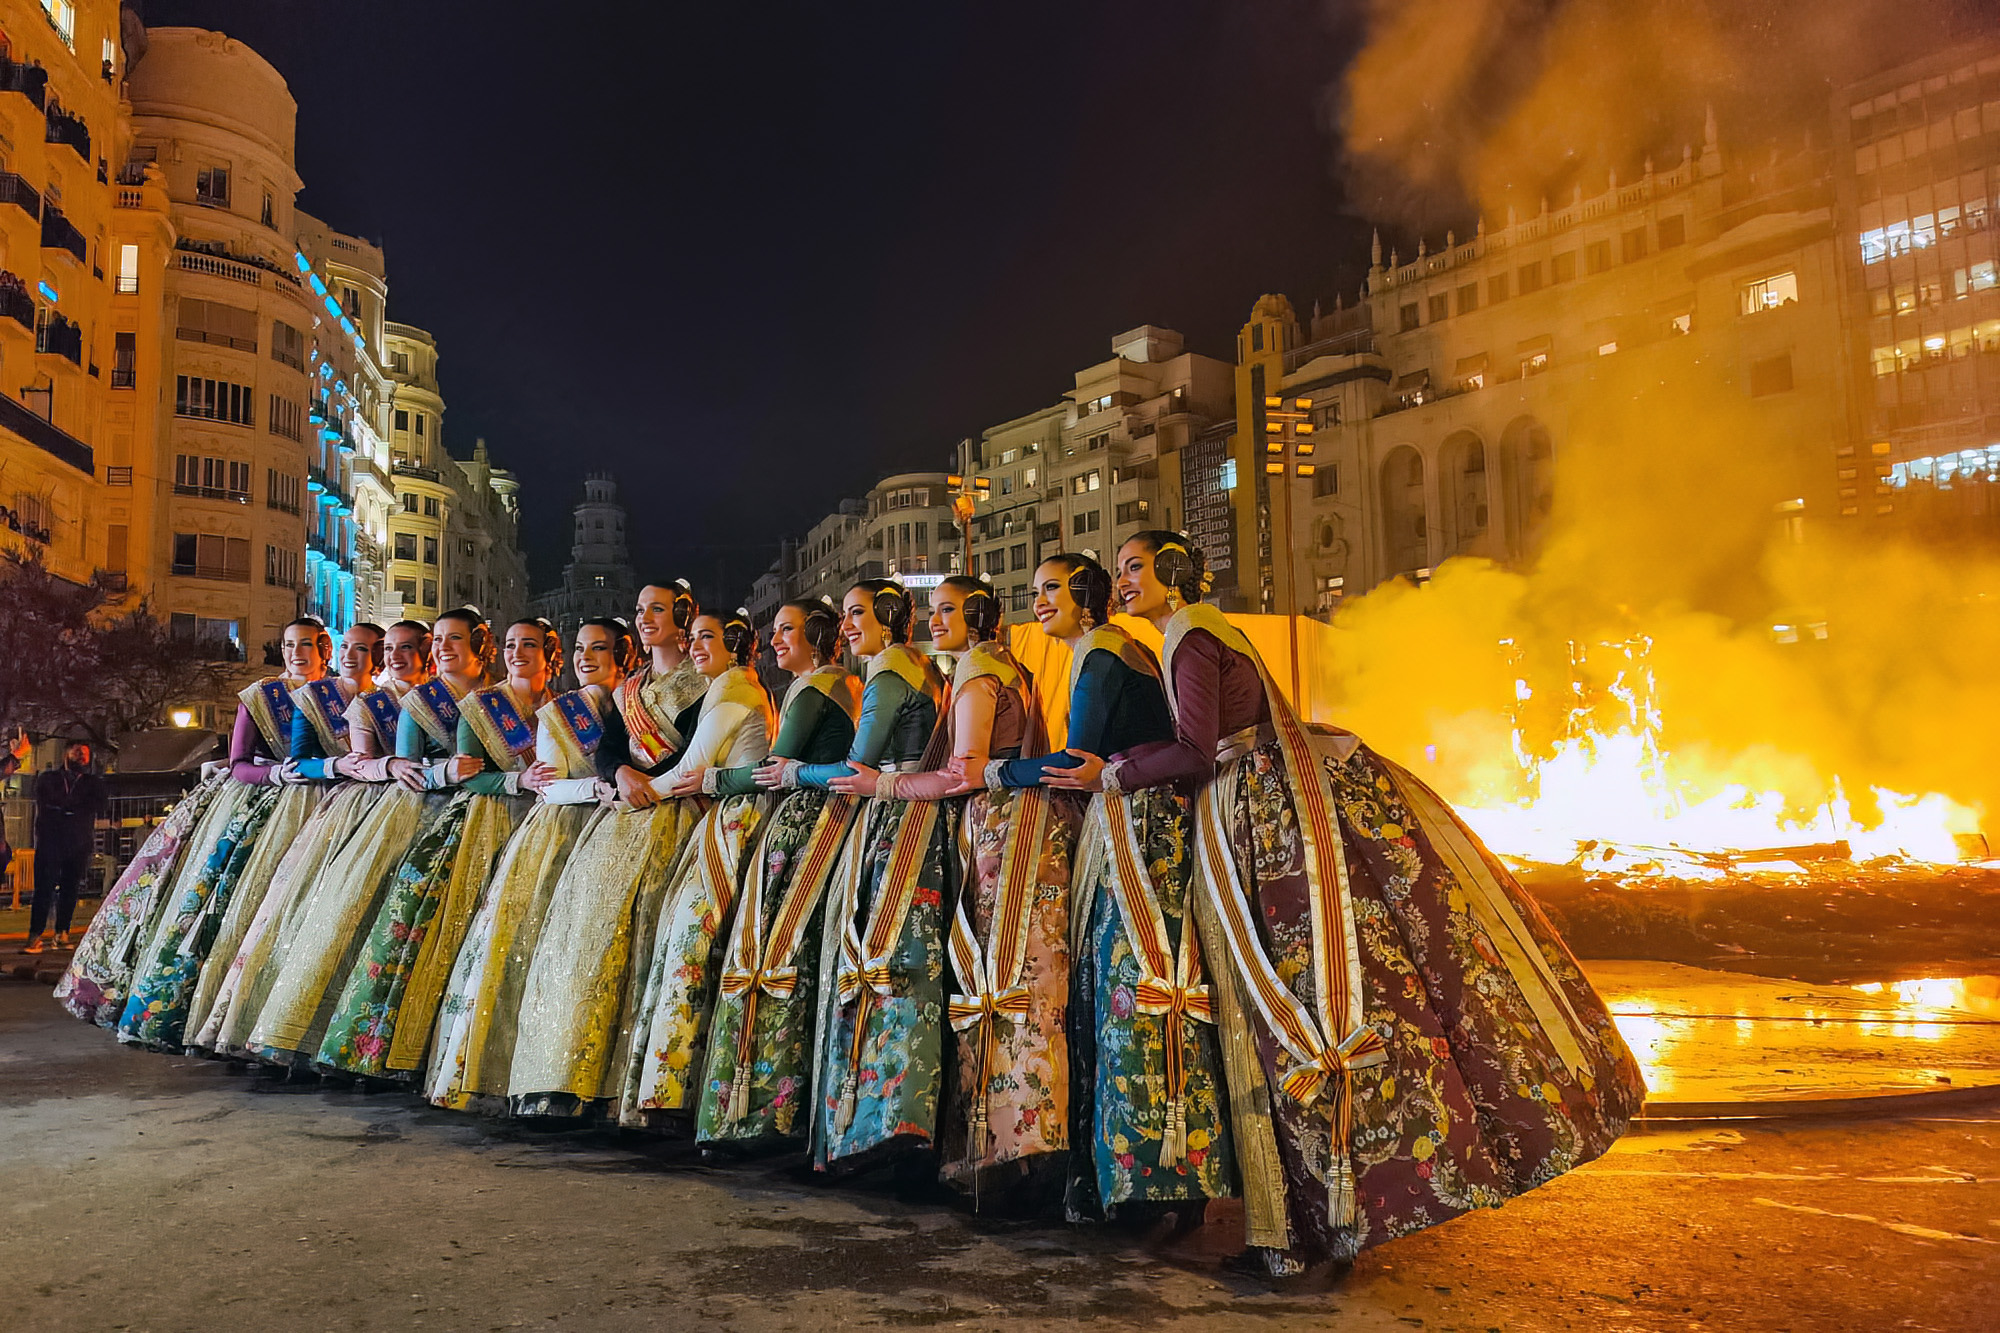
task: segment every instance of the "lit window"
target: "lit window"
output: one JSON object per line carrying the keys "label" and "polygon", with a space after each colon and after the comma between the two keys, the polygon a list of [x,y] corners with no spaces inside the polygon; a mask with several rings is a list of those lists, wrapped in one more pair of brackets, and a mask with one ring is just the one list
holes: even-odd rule
{"label": "lit window", "polygon": [[1618,343],[1615,341],[1608,341],[1598,346],[1597,353],[1600,356],[1608,356],[1614,354],[1618,351]]}
{"label": "lit window", "polygon": [[138,292],[139,270],[139,248],[136,244],[126,243],[120,246],[119,264],[115,289],[119,293],[124,294]]}
{"label": "lit window", "polygon": [[1747,283],[1742,287],[1741,310],[1746,315],[1776,308],[1799,301],[1796,274],[1789,270]]}

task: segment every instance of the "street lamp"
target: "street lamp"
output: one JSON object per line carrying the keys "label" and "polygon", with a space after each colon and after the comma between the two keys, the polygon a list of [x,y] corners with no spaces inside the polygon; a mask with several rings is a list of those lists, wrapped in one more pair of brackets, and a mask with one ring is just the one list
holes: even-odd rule
{"label": "street lamp", "polygon": [[1292,501],[1293,479],[1309,479],[1316,473],[1314,427],[1310,415],[1314,399],[1300,396],[1288,400],[1281,395],[1267,395],[1263,402],[1266,472],[1280,487],[1282,578],[1279,583],[1280,604],[1287,618],[1293,702],[1302,709],[1297,621],[1298,603],[1295,587],[1295,553],[1293,543]]}

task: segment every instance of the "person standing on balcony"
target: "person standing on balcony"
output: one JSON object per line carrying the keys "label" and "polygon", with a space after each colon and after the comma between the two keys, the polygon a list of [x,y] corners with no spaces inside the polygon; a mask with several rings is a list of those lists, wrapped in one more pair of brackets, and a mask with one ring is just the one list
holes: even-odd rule
{"label": "person standing on balcony", "polygon": [[95,822],[108,809],[104,782],[91,769],[91,750],[87,742],[74,741],[65,748],[63,767],[39,775],[35,788],[36,822],[35,886],[27,953],[41,953],[47,946],[52,906],[54,910],[55,943],[58,948],[69,948],[69,932],[81,884],[92,854]]}

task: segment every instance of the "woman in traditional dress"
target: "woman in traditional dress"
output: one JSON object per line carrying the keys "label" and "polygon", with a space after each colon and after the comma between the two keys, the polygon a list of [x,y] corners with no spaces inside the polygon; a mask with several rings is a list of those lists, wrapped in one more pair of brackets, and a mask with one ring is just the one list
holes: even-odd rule
{"label": "woman in traditional dress", "polygon": [[879,797],[950,802],[958,834],[957,894],[946,923],[950,981],[947,1017],[957,1036],[940,1117],[942,1177],[983,1206],[1031,1208],[1058,1196],[1069,1143],[1069,1060],[1064,1025],[1069,986],[1068,925],[1072,812],[1037,789],[990,788],[968,777],[1045,747],[1031,679],[998,638],[1005,616],[990,584],[957,574],[945,579],[933,595],[929,629],[932,647],[955,658],[950,693],[948,767],[928,772],[880,774],[861,766],[835,786],[869,788]]}
{"label": "woman in traditional dress", "polygon": [[[319,620],[306,616],[284,627],[280,648],[287,674],[262,679],[242,691],[231,742],[230,775],[243,794],[216,804],[227,818],[185,866],[147,946],[119,1025],[119,1040],[166,1050],[180,1050],[201,969],[222,926],[237,884],[246,878],[267,828],[280,856],[317,799],[315,794],[286,780],[293,710],[292,690],[323,675],[332,649],[330,637]],[[266,871],[257,891],[269,884]]]}
{"label": "woman in traditional dress", "polygon": [[317,1056],[320,1067],[338,1073],[406,1082],[419,1078],[441,997],[473,912],[509,837],[531,802],[520,781],[534,754],[538,712],[549,700],[548,681],[560,654],[560,641],[546,619],[517,620],[507,628],[501,653],[507,677],[498,685],[473,692],[459,712],[455,757],[435,770],[436,780],[458,791],[413,845],[393,876],[389,892],[348,977]]}
{"label": "woman in traditional dress", "polygon": [[821,950],[813,1153],[818,1169],[851,1172],[928,1151],[935,1142],[943,1066],[945,932],[942,902],[950,883],[954,834],[949,813],[942,803],[873,795],[881,775],[935,768],[942,757],[942,681],[928,659],[909,645],[914,608],[909,592],[892,580],[870,579],[850,587],[843,600],[843,633],[851,652],[868,663],[861,716],[845,762],[782,767],[784,783],[867,797],[828,892]]}
{"label": "woman in traditional dress", "polygon": [[[810,1083],[822,893],[860,801],[815,787],[787,790],[766,819],[750,856],[732,924],[728,928],[713,1015],[697,1127],[697,1139],[737,1150],[803,1148],[810,1120]],[[828,600],[794,600],[780,606],[770,630],[775,665],[792,676],[769,761],[759,766],[714,769],[704,785],[720,797],[744,797],[777,786],[784,765],[837,763],[850,751],[859,705],[858,682],[836,662],[841,643],[839,615]]]}
{"label": "woman in traditional dress", "polygon": [[455,745],[461,700],[483,683],[491,635],[476,612],[460,611],[441,616],[432,629],[410,620],[391,626],[386,639],[386,677],[349,707],[350,754],[336,762],[337,771],[378,788],[373,805],[344,844],[331,855],[274,950],[268,992],[252,1024],[249,1052],[272,1063],[303,1067],[312,1064],[354,960],[371,927],[394,871],[415,838],[445,808],[449,793],[427,787],[428,768]]}
{"label": "woman in traditional dress", "polygon": [[[733,905],[741,864],[760,822],[760,799],[753,795],[731,795],[714,802],[698,819],[662,904],[644,989],[627,1031],[629,1076],[620,1101],[622,1123],[691,1132],[700,1093],[708,1020],[715,991],[719,933]],[[771,726],[769,697],[749,664],[756,652],[756,635],[746,610],[729,615],[702,614],[690,626],[689,657],[710,683],[700,705],[697,725],[672,767],[648,782],[654,795],[686,801],[717,793],[720,771],[754,766],[768,755]]]}
{"label": "woman in traditional dress", "polygon": [[[1171,1211],[1182,1228],[1200,1221],[1202,1200],[1235,1194],[1235,1175],[1219,1052],[1188,901],[1191,869],[1190,800],[1170,784],[1095,796],[1079,821],[1071,910],[1074,973],[1069,1028],[1075,1079],[1071,1119],[1077,1150],[1072,1161],[1066,1209],[1075,1220],[1109,1217],[1145,1223]],[[1109,620],[1111,578],[1095,560],[1066,552],[1044,562],[1034,574],[1034,611],[1043,632],[1069,646],[1068,750],[987,766],[987,786],[1028,787],[1077,766],[1081,754],[1107,754],[1173,738],[1173,725],[1152,654]]]}
{"label": "woman in traditional dress", "polygon": [[610,788],[596,773],[594,755],[603,735],[603,718],[615,705],[613,693],[637,660],[636,638],[629,624],[619,618],[586,620],[579,628],[571,660],[580,687],[545,704],[537,718],[536,762],[520,775],[520,785],[538,796],[536,807],[510,839],[462,944],[440,1010],[425,1089],[428,1100],[443,1107],[504,1114],[522,990],[557,879],[587,819]]}
{"label": "woman in traditional dress", "polygon": [[[329,854],[346,840],[370,806],[373,789],[343,780],[335,764],[351,750],[348,711],[356,700],[374,689],[374,677],[384,660],[384,630],[364,622],[354,626],[342,637],[337,656],[338,675],[306,683],[291,694],[294,707],[288,780],[311,785],[324,797],[284,852],[245,930],[231,932],[228,921],[204,972],[191,1013],[189,1048],[221,1055],[244,1056],[252,1025],[274,975],[269,968],[274,946],[306,896]],[[195,1026],[191,1014],[203,1010],[203,995],[219,972],[203,1021]],[[239,889],[230,917],[248,905],[248,889]],[[225,958],[220,949],[235,933],[241,936],[232,955]]]}
{"label": "woman in traditional dress", "polygon": [[1122,546],[1115,577],[1124,608],[1162,627],[1164,677],[1177,728],[1175,740],[1134,747],[1107,765],[1093,755],[1048,781],[1115,794],[1169,780],[1198,780],[1196,913],[1222,1035],[1252,1266],[1279,1278],[1513,1196],[1600,1155],[1620,1134],[1645,1095],[1640,1073],[1601,1003],[1536,905],[1434,792],[1348,734],[1309,735],[1243,635],[1200,599],[1206,585],[1199,550],[1178,533],[1146,532]]}
{"label": "woman in traditional dress", "polygon": [[618,791],[618,803],[591,822],[562,871],[524,986],[514,1057],[508,1078],[511,1109],[521,1116],[580,1116],[616,1099],[625,1082],[620,1020],[637,1005],[651,955],[651,928],[671,873],[699,813],[693,801],[661,799],[649,782],[669,769],[695,728],[695,714],[710,683],[687,654],[687,634],[699,609],[684,580],[641,589],[633,620],[649,665],[621,684],[596,755],[598,774]]}

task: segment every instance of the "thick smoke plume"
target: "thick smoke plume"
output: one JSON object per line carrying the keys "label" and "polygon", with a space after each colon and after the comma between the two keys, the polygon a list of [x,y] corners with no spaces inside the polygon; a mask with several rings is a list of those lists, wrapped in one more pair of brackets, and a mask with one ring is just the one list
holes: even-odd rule
{"label": "thick smoke plume", "polygon": [[[1336,618],[1339,717],[1379,747],[1428,773],[1452,800],[1481,805],[1528,794],[1514,744],[1545,755],[1586,708],[1605,732],[1654,707],[1672,790],[1692,802],[1734,783],[1782,793],[1795,813],[1813,810],[1839,782],[1863,823],[1873,822],[1871,788],[1943,795],[1982,814],[1990,834],[2000,817],[2000,559],[1957,546],[1888,541],[1822,513],[1805,515],[1804,539],[1773,512],[1777,500],[1799,494],[1800,465],[1833,467],[1831,441],[1773,441],[1754,424],[1742,386],[1697,353],[1604,358],[1556,441],[1556,505],[1546,543],[1531,567],[1514,571],[1476,560],[1448,561],[1422,589],[1398,581],[1349,603]],[[1335,94],[1354,208],[1418,226],[1471,206],[1496,214],[1568,177],[1600,192],[1606,175],[1690,129],[1697,146],[1705,107],[1715,106],[1728,154],[1824,141],[1832,84],[1958,36],[1982,6],[1916,6],[1861,0],[1726,5],[1717,0],[1384,0],[1373,7],[1368,41]],[[1609,689],[1622,667],[1641,687],[1635,701]],[[1806,627],[1795,644],[1773,626]]]}

